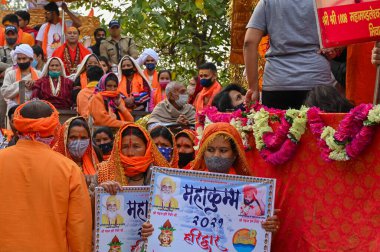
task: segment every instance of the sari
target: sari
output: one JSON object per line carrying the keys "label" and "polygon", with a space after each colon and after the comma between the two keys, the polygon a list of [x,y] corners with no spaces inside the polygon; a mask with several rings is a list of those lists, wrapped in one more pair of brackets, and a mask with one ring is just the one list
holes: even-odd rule
{"label": "sari", "polygon": [[197,153],[195,159],[191,165],[191,170],[208,171],[204,159],[204,154],[208,147],[208,146],[217,136],[222,135],[227,137],[232,140],[235,144],[237,157],[230,170],[229,174],[236,174],[241,175],[248,176],[252,175],[245,155],[245,151],[244,147],[243,142],[239,133],[233,126],[228,123],[219,122],[208,125],[205,129],[204,133],[200,142],[200,147]]}
{"label": "sari", "polygon": [[[81,119],[85,121],[86,120],[82,117],[78,116],[79,117],[73,117],[67,120],[62,126],[59,135],[58,139],[53,148],[55,151],[60,153],[70,159],[74,161],[69,152],[67,146],[68,139],[69,133],[69,128],[72,122],[76,119]],[[81,169],[85,176],[86,175],[95,175],[96,173],[96,166],[99,162],[93,146],[93,141],[91,137],[91,135],[89,135],[90,142],[89,145],[82,158],[82,165]]]}
{"label": "sari", "polygon": [[[132,123],[127,123],[116,133],[114,144],[109,160],[101,163],[97,165],[98,169],[98,183],[100,184],[107,181],[115,181],[119,183],[123,186],[127,186],[129,183],[129,177],[135,176],[143,173],[147,174],[149,171],[151,165],[160,166],[165,166],[167,162],[162,156],[158,149],[153,142],[149,134],[142,126]],[[122,135],[123,131],[130,127],[138,128],[143,134],[147,141],[146,148],[146,152],[144,156],[138,157],[129,157],[121,153]]]}

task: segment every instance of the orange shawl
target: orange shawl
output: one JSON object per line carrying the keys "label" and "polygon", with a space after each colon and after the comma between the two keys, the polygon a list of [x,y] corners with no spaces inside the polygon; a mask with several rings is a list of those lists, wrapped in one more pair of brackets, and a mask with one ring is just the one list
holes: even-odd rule
{"label": "orange shawl", "polygon": [[134,93],[140,93],[144,91],[143,80],[139,73],[135,73],[132,80],[131,87],[131,91],[129,94],[127,91],[127,78],[123,75],[118,88],[121,94],[122,93],[125,97],[129,97]]}
{"label": "orange shawl", "polygon": [[[45,58],[47,55],[48,38],[48,36],[49,32],[51,24],[52,23],[48,23],[46,27],[44,32],[42,44],[42,48],[44,52]],[[59,22],[62,26],[62,20],[60,17]],[[64,24],[64,31],[66,31],[66,24]]]}
{"label": "orange shawl", "polygon": [[4,46],[5,42],[5,29],[2,27],[0,27],[0,46]]}
{"label": "orange shawl", "polygon": [[[84,117],[73,117],[67,120],[62,126],[60,131],[58,140],[52,149],[62,154],[72,160],[73,160],[67,148],[67,144],[69,133],[69,128],[72,122],[76,119],[81,119],[85,121]],[[84,174],[87,175],[95,175],[96,173],[96,166],[99,162],[97,158],[96,154],[94,150],[91,136],[89,136],[90,138],[90,143],[82,159],[82,169]]]}
{"label": "orange shawl", "polygon": [[23,107],[30,102],[30,101],[23,104],[18,107],[15,111],[13,121],[14,121],[14,125],[17,130],[20,134],[25,136],[29,136],[33,139],[37,134],[42,137],[47,137],[54,136],[58,133],[59,125],[59,113],[52,104],[46,101],[40,100],[47,104],[52,108],[53,112],[50,117],[34,119],[28,118],[24,118],[20,112]]}
{"label": "orange shawl", "polygon": [[[115,181],[119,182],[123,186],[128,186],[128,181],[127,177],[131,177],[139,174],[144,173],[148,170],[151,165],[161,166],[164,167],[165,163],[159,158],[161,155],[150,136],[146,130],[146,129],[139,125],[134,123],[128,123],[121,128],[120,128],[115,137],[114,145],[110,156],[109,160],[98,164],[98,182],[99,184],[106,181]],[[134,127],[139,129],[144,135],[147,141],[146,154],[142,157],[129,157],[122,154],[121,152],[122,132],[129,127]]]}
{"label": "orange shawl", "polygon": [[241,137],[239,133],[233,126],[228,123],[219,122],[211,124],[206,127],[199,146],[200,146],[195,159],[191,164],[191,169],[194,170],[207,171],[204,159],[204,154],[210,143],[214,140],[216,136],[221,135],[227,136],[229,138],[235,143],[237,151],[237,157],[233,165],[233,169],[230,170],[230,174],[247,175],[251,175],[251,171],[249,167],[248,163],[246,159],[244,147]]}
{"label": "orange shawl", "polygon": [[211,106],[213,99],[217,93],[218,94],[221,90],[222,88],[218,81],[215,81],[213,85],[208,88],[202,88],[201,92],[198,94],[196,99],[194,103],[197,113],[198,112],[202,111],[206,106]]}
{"label": "orange shawl", "polygon": [[[161,87],[158,80],[158,74],[156,70],[155,69],[153,76],[152,82],[151,84],[152,90],[154,90],[153,104],[153,108],[160,102],[163,100],[163,94],[165,95],[165,93],[163,93]],[[149,75],[147,69],[145,69],[144,72],[145,77],[149,80]]]}
{"label": "orange shawl", "polygon": [[[78,41],[77,46],[78,51],[79,49],[79,58],[80,62],[78,63],[78,67],[80,63],[86,55],[91,54],[91,52],[80,43]],[[64,43],[64,44],[57,48],[52,55],[52,57],[56,57],[60,58],[63,62],[65,62],[64,57],[64,52],[67,45],[67,43]],[[67,71],[67,66],[65,66],[66,74],[69,74],[69,71]],[[73,58],[72,60],[74,60]]]}
{"label": "orange shawl", "polygon": [[84,72],[80,74],[80,79],[81,89],[83,89],[87,87],[88,81],[86,71],[84,71]]}
{"label": "orange shawl", "polygon": [[181,131],[176,134],[175,137],[177,138],[182,134],[183,134],[187,135],[190,140],[191,140],[194,145],[197,145],[197,137],[196,139],[197,133],[194,131],[189,129],[185,129]]}
{"label": "orange shawl", "polygon": [[[30,67],[29,70],[30,68],[31,76],[32,80],[35,81],[39,79],[39,77],[37,73],[34,68]],[[16,82],[21,81],[22,79],[22,74],[20,69],[18,68],[16,68]],[[20,104],[20,98],[19,94],[18,94],[15,99],[16,99],[17,103]]]}

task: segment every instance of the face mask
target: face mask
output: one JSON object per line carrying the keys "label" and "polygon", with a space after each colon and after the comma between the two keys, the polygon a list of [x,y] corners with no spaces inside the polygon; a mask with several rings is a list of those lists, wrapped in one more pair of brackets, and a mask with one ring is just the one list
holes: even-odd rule
{"label": "face mask", "polygon": [[194,160],[195,156],[194,158],[194,152],[190,153],[179,153],[179,160],[178,164],[180,168],[183,168],[184,167],[189,163]]}
{"label": "face mask", "polygon": [[9,38],[5,38],[8,45],[13,45],[17,42],[17,38],[11,38],[7,37]]}
{"label": "face mask", "polygon": [[145,65],[148,70],[151,71],[155,69],[156,65],[153,63],[148,63]]}
{"label": "face mask", "polygon": [[31,64],[31,62],[29,61],[27,62],[21,63],[17,63],[18,67],[22,70],[25,70],[29,68]]}
{"label": "face mask", "polygon": [[122,69],[122,74],[128,77],[128,76],[132,76],[135,72],[133,68],[129,69]]}
{"label": "face mask", "polygon": [[56,72],[58,71],[49,71],[49,76],[52,78],[58,78],[61,74],[61,72],[60,71]]}
{"label": "face mask", "polygon": [[234,108],[235,112],[236,111],[240,109],[242,111],[246,111],[246,109],[244,103],[241,103],[241,104],[235,107]]}
{"label": "face mask", "polygon": [[182,107],[188,103],[189,96],[186,94],[180,94],[178,99],[176,100],[176,104],[181,107]]}
{"label": "face mask", "polygon": [[103,154],[107,154],[111,152],[113,147],[113,142],[110,142],[108,143],[98,145],[98,146],[101,150]]}
{"label": "face mask", "polygon": [[101,38],[97,38],[96,40],[96,44],[99,45],[100,45],[101,41],[102,41],[106,38],[102,37]]}
{"label": "face mask", "polygon": [[166,81],[160,81],[159,83],[160,85],[162,90],[165,90],[166,88],[166,87],[170,81],[168,80],[164,80]]}
{"label": "face mask", "polygon": [[83,156],[89,145],[90,141],[90,139],[86,139],[82,140],[76,140],[69,142],[68,147],[68,149],[72,157],[76,159],[81,159]]}
{"label": "face mask", "polygon": [[202,79],[200,80],[200,84],[204,87],[210,87],[213,83],[214,82],[210,79],[212,78],[208,79]]}
{"label": "face mask", "polygon": [[33,68],[36,68],[38,64],[38,61],[35,59],[33,59],[33,61],[31,65]]}
{"label": "face mask", "polygon": [[213,157],[207,157],[209,158],[204,158],[205,160],[206,166],[207,168],[210,172],[221,173],[227,174],[232,166],[235,160],[235,158],[231,158]]}
{"label": "face mask", "polygon": [[163,147],[159,146],[158,148],[160,152],[165,158],[168,162],[170,162],[173,149],[174,148],[168,147]]}

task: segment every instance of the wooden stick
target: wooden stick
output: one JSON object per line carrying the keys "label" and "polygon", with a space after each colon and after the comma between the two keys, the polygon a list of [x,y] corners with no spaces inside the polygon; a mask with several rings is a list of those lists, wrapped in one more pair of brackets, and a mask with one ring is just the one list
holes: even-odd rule
{"label": "wooden stick", "polygon": [[[374,92],[373,105],[375,105],[379,104],[380,98],[379,86],[380,78],[380,65],[377,65],[376,70],[376,76],[375,87]],[[376,42],[376,47],[379,48],[380,48],[380,41]]]}

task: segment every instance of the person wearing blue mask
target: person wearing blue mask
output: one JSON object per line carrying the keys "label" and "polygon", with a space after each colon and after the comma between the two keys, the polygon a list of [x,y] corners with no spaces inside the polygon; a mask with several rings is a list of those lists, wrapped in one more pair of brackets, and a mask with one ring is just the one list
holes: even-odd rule
{"label": "person wearing blue mask", "polygon": [[157,126],[150,131],[150,134],[153,141],[161,154],[163,159],[167,162],[167,167],[176,168],[178,168],[178,151],[177,147],[175,143],[175,137],[171,131],[167,128],[163,126]]}
{"label": "person wearing blue mask", "polygon": [[221,91],[222,87],[218,81],[217,80],[217,69],[215,65],[212,63],[208,62],[198,67],[199,72],[198,74],[202,88],[202,89],[199,93],[195,99],[194,104],[193,104],[196,109],[197,113],[198,112],[202,111],[205,107],[210,106],[211,106],[213,98]]}
{"label": "person wearing blue mask", "polygon": [[173,81],[168,84],[165,89],[166,94],[166,98],[155,107],[149,119],[147,124],[149,129],[151,129],[158,125],[167,126],[179,125],[182,128],[188,128],[195,124],[195,110],[192,105],[188,104],[189,96],[186,88],[182,83]]}
{"label": "person wearing blue mask", "polygon": [[71,109],[73,104],[72,97],[73,81],[67,78],[64,69],[63,63],[60,58],[53,57],[48,60],[42,72],[42,77],[36,81],[32,89],[32,98],[37,98],[41,100],[45,100],[51,103],[58,109]]}
{"label": "person wearing blue mask", "polygon": [[36,45],[32,47],[34,55],[32,64],[31,64],[33,68],[35,68],[37,70],[42,71],[45,64],[45,59],[43,51],[41,47],[37,45]]}
{"label": "person wearing blue mask", "polygon": [[244,103],[246,90],[244,88],[237,84],[229,84],[228,86],[224,87],[220,93],[215,96],[212,102],[212,106],[216,107],[217,108],[219,112],[231,112],[236,111],[240,109],[242,111],[246,111],[246,107]]}

